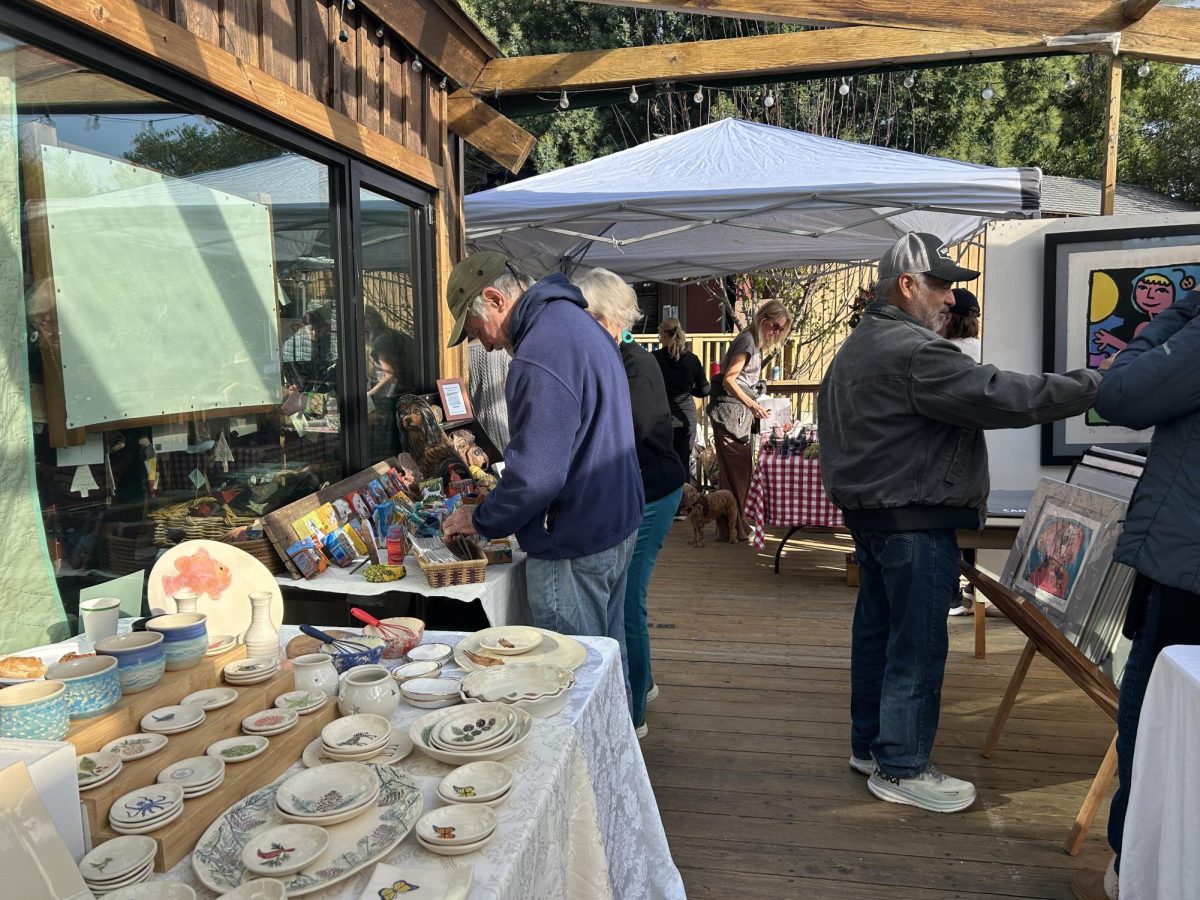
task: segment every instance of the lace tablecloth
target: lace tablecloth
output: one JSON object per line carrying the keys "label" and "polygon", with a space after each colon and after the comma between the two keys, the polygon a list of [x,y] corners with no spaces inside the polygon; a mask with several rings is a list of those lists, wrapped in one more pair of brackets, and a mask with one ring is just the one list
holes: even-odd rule
{"label": "lace tablecloth", "polygon": [[[469,900],[537,900],[623,898],[685,898],[685,891],[669,850],[642,756],[628,715],[617,646],[611,639],[584,637],[588,659],[576,672],[578,680],[563,711],[549,719],[535,719],[534,731],[522,749],[503,759],[516,773],[512,796],[496,809],[500,819],[495,838],[479,852],[460,857],[442,857],[425,851],[411,834],[380,861],[401,866],[406,862],[435,863],[448,867],[471,865],[475,871]],[[413,777],[423,790],[426,810],[442,804],[436,798],[437,782],[453,768],[414,751],[396,766]],[[320,900],[355,900],[366,886],[373,866],[331,888],[307,896]],[[189,857],[158,878],[188,882],[202,899],[213,897],[194,874]],[[424,712],[403,704],[392,719],[394,727],[403,728]],[[462,633],[427,633],[426,640],[456,644]],[[283,626],[280,642],[285,643],[299,632],[294,626]],[[299,762],[286,775],[303,769]]]}
{"label": "lace tablecloth", "polygon": [[375,596],[392,592],[403,592],[467,602],[479,599],[491,625],[532,624],[532,614],[527,598],[525,568],[526,553],[514,551],[514,562],[487,566],[485,582],[437,588],[430,587],[414,556],[405,557],[404,564],[408,573],[405,578],[393,582],[375,583],[365,581],[361,572],[351,575],[351,569],[332,567],[313,579],[294,579],[288,574],[276,575],[279,585],[301,590],[339,593],[355,597]]}

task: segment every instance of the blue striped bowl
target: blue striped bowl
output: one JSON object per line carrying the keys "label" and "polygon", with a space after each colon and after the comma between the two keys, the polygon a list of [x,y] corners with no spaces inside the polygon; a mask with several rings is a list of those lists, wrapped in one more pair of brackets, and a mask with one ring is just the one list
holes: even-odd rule
{"label": "blue striped bowl", "polygon": [[100,655],[116,657],[118,664],[118,676],[121,692],[125,695],[142,691],[154,686],[160,680],[165,669],[165,653],[163,647],[163,637],[161,633],[148,631],[125,634],[100,640],[95,643],[95,651]]}
{"label": "blue striped bowl", "polygon": [[177,671],[193,667],[203,659],[208,649],[208,638],[206,622],[206,615],[198,613],[178,613],[151,618],[146,624],[147,631],[163,634],[163,647],[165,654],[165,666],[167,671]]}
{"label": "blue striped bowl", "polygon": [[46,678],[63,682],[66,687],[66,701],[70,719],[84,718],[101,714],[114,707],[121,697],[117,659],[110,656],[95,656],[75,659],[49,667]]}
{"label": "blue striped bowl", "polygon": [[0,736],[9,738],[56,741],[62,740],[69,731],[69,718],[64,684],[58,680],[28,682],[0,689]]}

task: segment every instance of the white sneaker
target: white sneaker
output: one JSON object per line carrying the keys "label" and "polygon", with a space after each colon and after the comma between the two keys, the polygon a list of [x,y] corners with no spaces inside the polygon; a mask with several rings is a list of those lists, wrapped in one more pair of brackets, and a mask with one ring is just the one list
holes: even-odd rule
{"label": "white sneaker", "polygon": [[851,769],[861,774],[869,776],[875,772],[876,765],[873,758],[863,759],[859,759],[852,753],[849,759],[849,765]]}
{"label": "white sneaker", "polygon": [[648,732],[648,726],[645,722],[643,724],[635,728],[635,732],[636,736],[639,740],[647,736]]}
{"label": "white sneaker", "polygon": [[1104,874],[1104,879],[1103,884],[1104,890],[1109,900],[1118,900],[1119,896],[1119,877],[1115,867],[1117,857],[1114,854],[1110,859]]}
{"label": "white sneaker", "polygon": [[958,606],[950,609],[948,615],[952,617],[957,617],[973,615],[973,608],[964,605],[962,606]]}
{"label": "white sneaker", "polygon": [[868,789],[876,798],[890,802],[913,806],[933,812],[950,813],[966,810],[975,802],[976,794],[974,786],[969,782],[947,776],[931,764],[920,775],[907,778],[893,777],[876,768],[868,781]]}
{"label": "white sneaker", "polygon": [[659,695],[659,688],[656,682],[654,683],[646,695],[646,702],[648,703],[654,701]]}

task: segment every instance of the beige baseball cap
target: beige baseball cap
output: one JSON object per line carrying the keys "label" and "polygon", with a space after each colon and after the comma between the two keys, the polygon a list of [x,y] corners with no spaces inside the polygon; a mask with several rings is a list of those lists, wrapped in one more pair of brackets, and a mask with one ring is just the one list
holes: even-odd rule
{"label": "beige baseball cap", "polygon": [[508,261],[504,254],[492,251],[484,251],[468,255],[454,266],[448,279],[446,296],[449,312],[454,318],[454,324],[447,347],[454,347],[464,339],[464,328],[467,309],[472,300],[479,295],[484,288],[494,283],[505,271]]}
{"label": "beige baseball cap", "polygon": [[878,274],[879,279],[893,278],[905,274],[927,274],[948,282],[970,281],[980,276],[978,271],[959,266],[950,258],[941,239],[932,234],[912,232],[898,239],[879,261]]}

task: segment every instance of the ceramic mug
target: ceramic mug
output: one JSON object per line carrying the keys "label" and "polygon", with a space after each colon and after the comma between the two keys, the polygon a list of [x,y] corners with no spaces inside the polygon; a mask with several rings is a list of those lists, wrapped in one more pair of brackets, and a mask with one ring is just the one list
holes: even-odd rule
{"label": "ceramic mug", "polygon": [[398,708],[400,699],[399,689],[389,671],[381,665],[358,666],[345,672],[340,676],[338,706],[342,716],[363,713],[371,713],[390,719]]}
{"label": "ceramic mug", "polygon": [[99,640],[116,635],[120,610],[120,600],[116,598],[94,598],[79,602],[79,612],[85,638],[93,643]]}
{"label": "ceramic mug", "polygon": [[69,729],[69,718],[64,684],[60,681],[44,680],[18,684],[0,690],[0,735],[7,738],[58,741],[64,739]]}
{"label": "ceramic mug", "polygon": [[331,698],[337,696],[339,684],[338,674],[329,656],[322,653],[310,653],[292,659],[295,690],[321,691]]}
{"label": "ceramic mug", "polygon": [[66,688],[65,692],[68,714],[71,719],[85,718],[103,713],[114,707],[121,697],[117,659],[110,656],[96,656],[73,659],[49,667],[46,675],[47,679],[63,682]]}
{"label": "ceramic mug", "polygon": [[171,614],[154,617],[147,621],[145,630],[162,634],[166,671],[177,671],[190,668],[200,663],[208,650],[207,615],[193,612]]}
{"label": "ceramic mug", "polygon": [[97,642],[95,648],[97,655],[114,656],[118,662],[118,677],[122,693],[129,694],[144,691],[159,682],[165,669],[165,653],[163,647],[163,634],[159,632],[144,631],[110,637]]}

